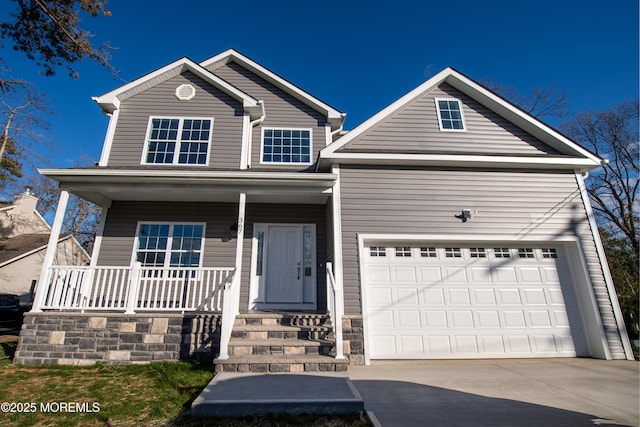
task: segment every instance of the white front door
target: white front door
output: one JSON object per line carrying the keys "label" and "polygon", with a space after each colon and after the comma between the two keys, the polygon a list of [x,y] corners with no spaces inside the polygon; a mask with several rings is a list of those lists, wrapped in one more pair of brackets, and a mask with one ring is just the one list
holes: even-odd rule
{"label": "white front door", "polygon": [[250,296],[249,309],[271,309],[312,310],[316,308],[316,279],[317,275],[316,260],[316,241],[315,224],[262,224],[256,223],[254,227],[252,254]]}
{"label": "white front door", "polygon": [[269,228],[267,249],[267,260],[266,303],[301,303],[303,291],[302,286],[302,252],[301,248],[302,226],[273,226]]}

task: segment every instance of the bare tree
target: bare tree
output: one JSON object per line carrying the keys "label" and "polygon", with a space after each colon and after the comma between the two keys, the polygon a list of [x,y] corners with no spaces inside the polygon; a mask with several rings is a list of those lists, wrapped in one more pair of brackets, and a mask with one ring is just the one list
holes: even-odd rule
{"label": "bare tree", "polygon": [[487,87],[526,112],[537,118],[548,117],[552,117],[561,118],[567,116],[568,104],[566,94],[559,91],[556,84],[546,87],[535,87],[530,95],[523,95],[518,89],[512,86],[494,82],[490,80],[486,80],[482,83]]}
{"label": "bare tree", "polygon": [[604,112],[588,112],[579,114],[572,120],[562,125],[561,130],[576,141],[608,161],[603,167],[592,173],[587,182],[588,190],[599,225],[615,236],[623,236],[638,259],[640,254],[639,231],[640,218],[638,207],[638,191],[640,183],[638,178],[639,154],[639,104],[637,99],[616,106]]}
{"label": "bare tree", "polygon": [[572,138],[608,161],[602,168],[592,172],[586,183],[596,218],[601,230],[601,235],[628,330],[633,338],[638,338],[640,331],[638,298],[640,294],[639,265],[640,258],[639,227],[640,223],[638,193],[640,183],[638,170],[639,156],[639,104],[637,99],[616,106],[603,112],[588,112],[579,114],[572,120],[562,125],[560,129]]}

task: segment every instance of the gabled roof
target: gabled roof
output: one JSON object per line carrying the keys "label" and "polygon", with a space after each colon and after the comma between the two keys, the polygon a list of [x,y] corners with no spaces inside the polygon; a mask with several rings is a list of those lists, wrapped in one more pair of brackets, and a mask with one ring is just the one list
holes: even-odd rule
{"label": "gabled roof", "polygon": [[201,66],[210,68],[214,70],[219,67],[223,66],[232,61],[238,64],[263,78],[310,107],[320,112],[327,117],[332,129],[335,130],[342,128],[346,114],[339,111],[288,81],[261,65],[233,49],[229,49],[200,63]]}
{"label": "gabled roof", "polygon": [[[529,167],[542,164],[554,168],[569,168],[586,171],[600,166],[603,160],[597,156],[552,128],[456,70],[448,67],[426,81],[325,148],[320,151],[320,159],[323,164],[333,161],[351,163],[382,162],[390,164],[469,166],[480,162],[488,166],[507,166],[511,164],[515,167]],[[383,121],[438,86],[443,83],[447,83],[551,147],[564,154],[562,158],[550,156],[543,156],[539,158],[527,158],[515,156],[461,155],[451,154],[411,154],[371,153],[345,153],[340,150],[379,123]]]}
{"label": "gabled roof", "polygon": [[[44,233],[37,233],[35,234],[24,234],[6,239],[0,239],[0,268],[40,251],[46,250],[50,234]],[[91,258],[72,235],[67,235],[62,237],[58,240],[58,244],[70,239],[80,250],[88,262]]]}
{"label": "gabled roof", "polygon": [[264,107],[260,101],[254,98],[222,79],[188,58],[184,57],[103,95],[93,98],[103,109],[105,112],[110,113],[118,109],[122,102],[140,93],[145,90],[164,82],[186,71],[189,71],[221,90],[233,98],[241,102],[246,110],[250,113],[252,119],[260,117],[264,112]]}

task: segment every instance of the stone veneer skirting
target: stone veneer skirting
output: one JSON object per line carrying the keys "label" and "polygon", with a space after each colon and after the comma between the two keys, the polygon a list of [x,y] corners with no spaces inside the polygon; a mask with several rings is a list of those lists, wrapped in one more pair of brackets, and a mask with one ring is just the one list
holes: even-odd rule
{"label": "stone veneer skirting", "polygon": [[42,313],[26,313],[13,363],[29,365],[55,364],[74,365],[89,365],[99,362],[114,364],[146,363],[159,361],[192,360],[206,361],[211,360],[219,353],[220,331],[220,314],[175,314],[157,313],[128,315],[119,313],[71,313],[46,312]]}
{"label": "stone veneer skirting", "polygon": [[[111,364],[122,364],[145,363],[160,361],[193,360],[205,362],[212,361],[219,353],[221,314],[178,314],[156,313],[127,315],[120,313],[76,313],[42,312],[44,313],[26,313],[13,363],[28,365],[59,364],[68,365],[91,365],[99,362]],[[362,315],[348,315],[343,317],[343,330],[344,352],[350,364],[359,365],[364,364],[364,341]]]}
{"label": "stone veneer skirting", "polygon": [[363,320],[362,315],[345,315],[343,318],[343,345],[344,353],[349,359],[349,364],[354,365],[364,365],[365,361],[364,350],[364,343]]}

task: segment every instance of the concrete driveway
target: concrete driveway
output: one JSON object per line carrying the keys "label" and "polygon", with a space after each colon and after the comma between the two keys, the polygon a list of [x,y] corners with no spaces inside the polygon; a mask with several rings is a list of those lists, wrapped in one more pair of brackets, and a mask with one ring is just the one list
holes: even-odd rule
{"label": "concrete driveway", "polygon": [[604,426],[609,425],[640,426],[639,363],[632,361],[607,361],[591,359],[510,359],[506,360],[444,361],[378,361],[369,366],[349,366],[348,375],[364,400],[366,410],[372,413],[378,424],[385,427],[432,426],[510,426]]}

